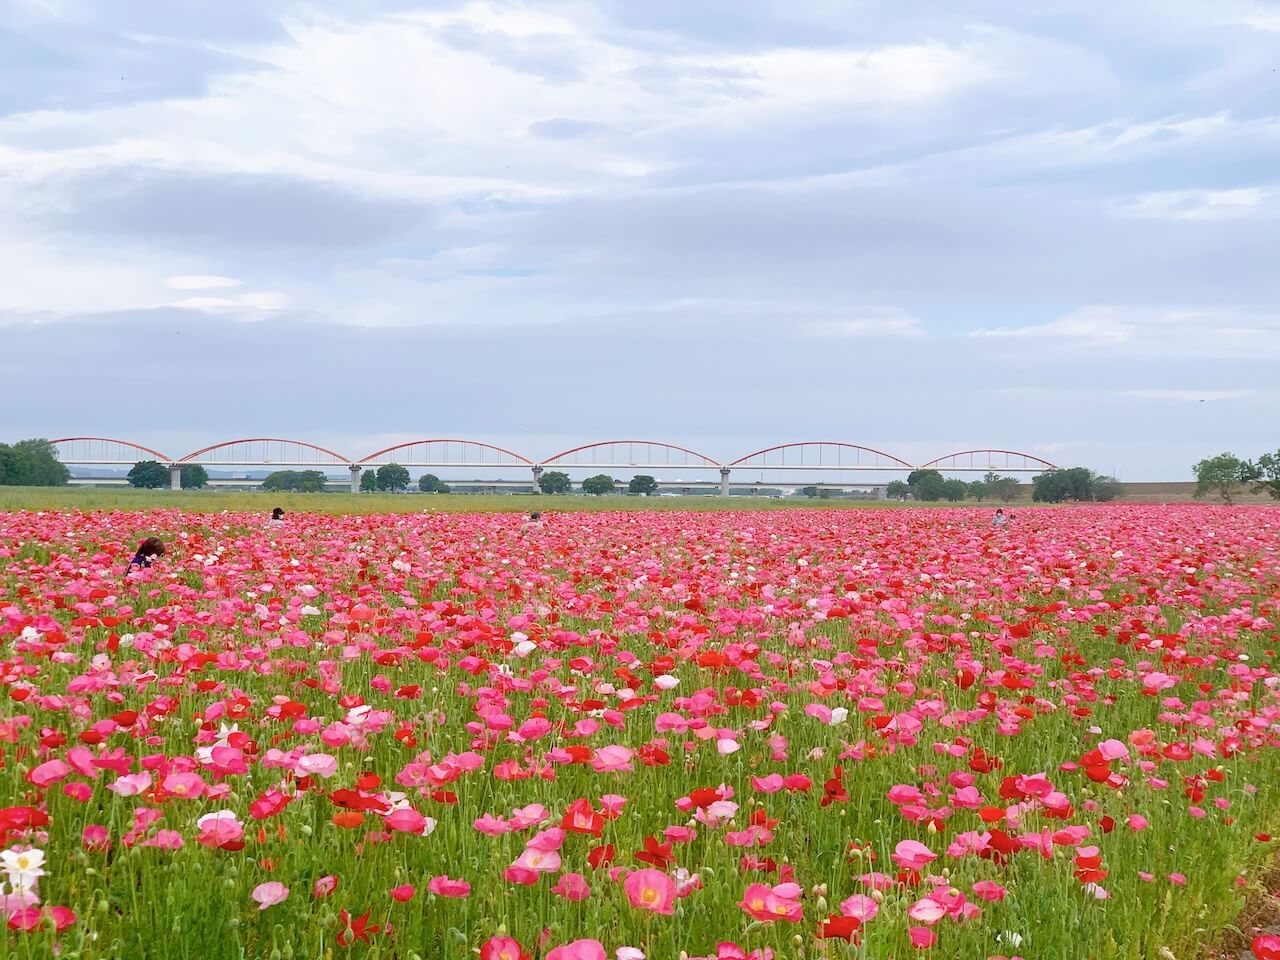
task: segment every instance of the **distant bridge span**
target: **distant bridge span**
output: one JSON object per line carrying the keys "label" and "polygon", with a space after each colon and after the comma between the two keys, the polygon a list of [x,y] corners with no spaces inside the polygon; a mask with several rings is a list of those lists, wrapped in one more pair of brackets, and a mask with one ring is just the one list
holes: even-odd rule
{"label": "distant bridge span", "polygon": [[134,441],[96,437],[67,437],[52,441],[63,462],[76,465],[123,466],[148,458],[169,465],[172,488],[181,488],[181,467],[194,464],[210,467],[346,468],[350,473],[351,490],[358,491],[362,470],[393,463],[415,468],[486,468],[512,467],[532,469],[535,484],[546,468],[572,469],[714,470],[719,472],[721,494],[728,495],[732,469],[759,471],[882,471],[897,472],[930,469],[948,472],[1041,472],[1059,467],[1036,454],[993,448],[965,450],[935,458],[918,466],[882,450],[842,441],[804,441],[779,444],[725,462],[686,447],[655,440],[605,440],[580,445],[538,460],[482,441],[459,439],[422,439],[396,444],[357,458],[306,441],[280,438],[245,438],[214,443],[175,459]]}

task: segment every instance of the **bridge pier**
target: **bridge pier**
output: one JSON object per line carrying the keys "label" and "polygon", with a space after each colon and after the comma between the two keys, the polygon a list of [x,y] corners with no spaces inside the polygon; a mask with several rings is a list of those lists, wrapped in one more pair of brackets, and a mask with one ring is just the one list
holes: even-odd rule
{"label": "bridge pier", "polygon": [[543,466],[537,465],[532,466],[532,472],[534,480],[534,493],[541,493],[540,480],[544,470]]}
{"label": "bridge pier", "polygon": [[175,463],[171,463],[169,468],[170,472],[170,486],[172,490],[179,490],[182,488],[181,479],[181,466]]}
{"label": "bridge pier", "polygon": [[350,470],[350,493],[359,493],[362,469],[358,464],[351,464],[349,468]]}
{"label": "bridge pier", "polygon": [[727,498],[730,494],[729,479],[731,471],[729,467],[720,467],[720,495]]}

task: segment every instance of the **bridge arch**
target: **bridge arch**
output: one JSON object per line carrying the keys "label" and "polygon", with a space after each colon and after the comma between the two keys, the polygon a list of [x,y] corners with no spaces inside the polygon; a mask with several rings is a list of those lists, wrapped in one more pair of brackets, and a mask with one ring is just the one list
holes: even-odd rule
{"label": "bridge arch", "polygon": [[919,469],[934,469],[942,471],[983,471],[1038,472],[1060,468],[1044,458],[1029,453],[992,448],[961,451],[945,455],[921,465]]}
{"label": "bridge arch", "polygon": [[753,452],[731,462],[727,466],[748,469],[892,470],[915,469],[912,465],[894,455],[861,445],[835,441],[802,441],[777,445]]}
{"label": "bridge arch", "polygon": [[[152,459],[168,465],[173,459],[158,450],[130,441],[115,438],[95,437],[68,437],[48,441],[58,449],[59,458],[62,462],[80,465],[87,464],[115,465],[132,464],[141,460]],[[135,454],[146,454],[142,458]]]}
{"label": "bridge arch", "polygon": [[357,461],[358,465],[393,462],[381,459],[389,454],[403,451],[405,455],[395,458],[395,462],[407,467],[443,467],[532,466],[534,462],[522,455],[501,447],[483,442],[461,439],[426,439],[405,442],[388,447],[370,454]]}
{"label": "bridge arch", "polygon": [[351,458],[326,448],[308,442],[281,438],[243,438],[210,445],[190,453],[180,459],[178,463],[198,463],[210,465],[245,466],[271,465],[292,467],[341,466],[349,467],[352,463]]}
{"label": "bridge arch", "polygon": [[651,469],[722,469],[721,463],[702,453],[680,446],[659,441],[645,440],[607,440],[582,445],[563,451],[541,461],[539,466],[620,468],[643,467]]}

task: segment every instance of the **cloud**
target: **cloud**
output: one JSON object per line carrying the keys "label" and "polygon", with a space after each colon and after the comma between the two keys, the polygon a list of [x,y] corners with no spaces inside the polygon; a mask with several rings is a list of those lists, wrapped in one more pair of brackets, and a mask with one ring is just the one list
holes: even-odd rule
{"label": "cloud", "polygon": [[1270,187],[1250,187],[1227,190],[1198,190],[1162,192],[1143,194],[1122,208],[1123,214],[1141,218],[1200,221],[1266,217],[1273,218],[1280,215],[1280,191]]}
{"label": "cloud", "polygon": [[215,289],[239,286],[242,281],[231,277],[203,275],[185,275],[171,277],[166,280],[166,284],[173,289],[186,290],[194,290]]}
{"label": "cloud", "polygon": [[1280,313],[1226,307],[1195,309],[1175,309],[1093,306],[1080,309],[1045,323],[1027,326],[985,328],[972,331],[972,337],[995,339],[1053,339],[1092,348],[1112,348],[1152,356],[1174,353],[1220,357],[1270,356],[1280,353]]}
{"label": "cloud", "polygon": [[433,214],[419,205],[360,195],[341,187],[270,176],[189,176],[174,172],[139,169],[129,171],[119,169],[76,177],[65,185],[70,205],[54,222],[60,229],[161,238],[186,242],[206,241],[264,247],[355,247],[380,242],[413,226],[428,224]]}
{"label": "cloud", "polygon": [[798,329],[805,335],[819,339],[836,339],[852,337],[923,337],[926,332],[919,319],[900,309],[876,307],[854,309],[844,316],[823,320],[801,321]]}
{"label": "cloud", "polygon": [[[0,6],[0,318],[0,409],[25,411],[14,431],[96,418],[103,431],[132,426],[200,444],[269,410],[282,428],[316,439],[420,433],[424,408],[441,427],[548,450],[624,429],[724,454],[790,439],[799,421],[837,439],[923,456],[979,445],[1039,450],[1052,443],[1097,468],[1154,463],[1182,477],[1193,445],[1249,447],[1280,414],[1273,391],[1280,275],[1274,268],[1280,78],[1274,71],[1273,5],[1252,0],[1143,0],[1084,8],[1072,0],[888,1],[821,0],[784,7],[770,0],[266,0],[159,6],[146,0],[25,0]],[[167,391],[200,377],[228,390],[185,406],[134,404],[118,382],[157,376]],[[353,371],[375,371],[348,404],[297,403]],[[837,388],[853,377],[876,416],[851,424]],[[529,400],[560,395],[609,397],[600,404]]]}

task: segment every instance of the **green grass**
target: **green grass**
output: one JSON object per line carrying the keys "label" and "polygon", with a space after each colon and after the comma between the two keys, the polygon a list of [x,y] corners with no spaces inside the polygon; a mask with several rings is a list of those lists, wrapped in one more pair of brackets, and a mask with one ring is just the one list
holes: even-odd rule
{"label": "green grass", "polygon": [[[904,504],[889,501],[791,498],[777,499],[747,497],[689,496],[676,497],[491,495],[355,494],[346,493],[296,494],[218,490],[183,491],[92,488],[0,487],[0,510],[63,510],[106,511],[176,510],[200,513],[269,511],[277,505],[290,512],[310,512],[335,515],[438,512],[443,513],[492,513],[642,511],[696,511],[737,510],[902,508]],[[934,504],[930,506],[991,506],[968,501],[957,504]]]}

